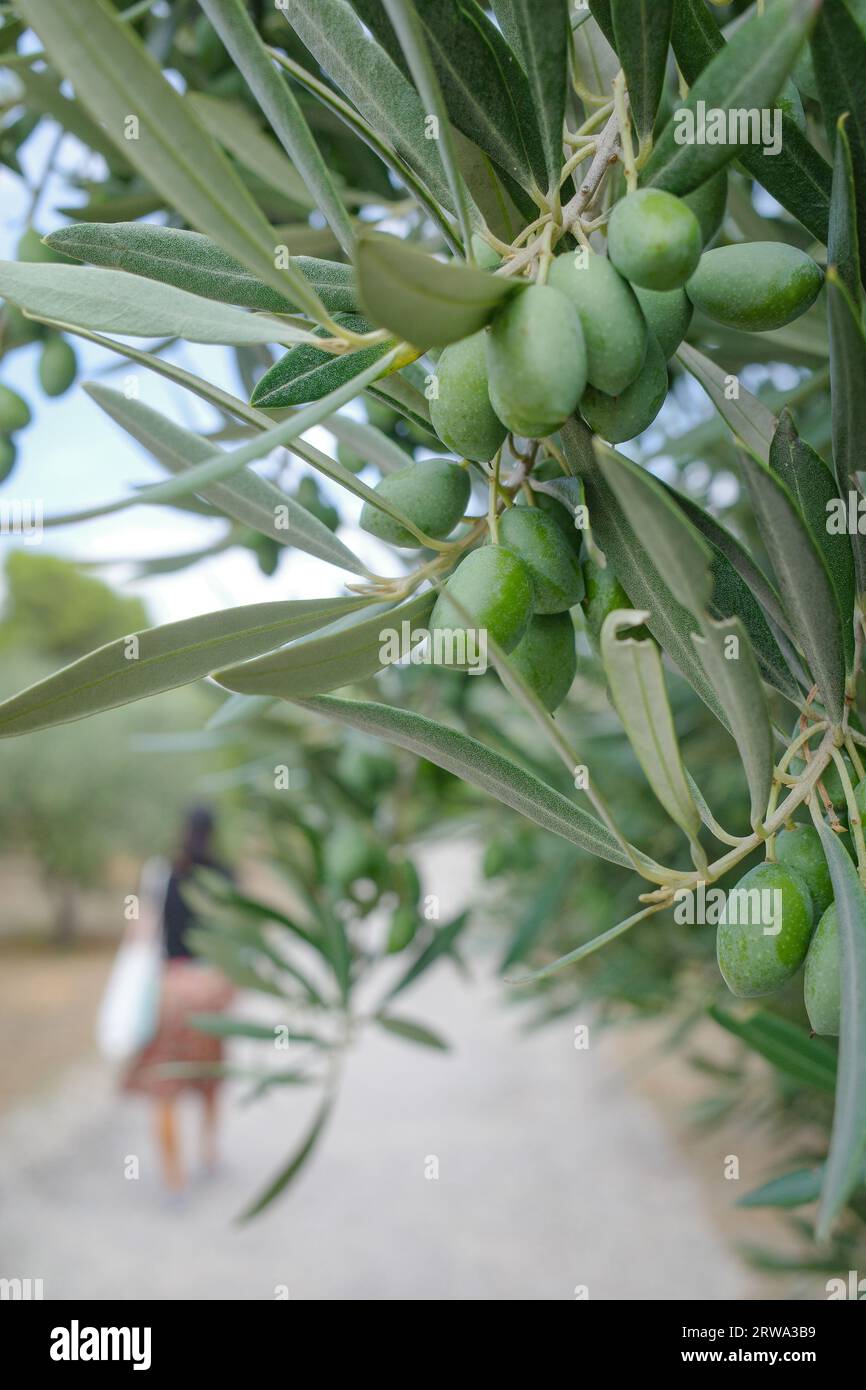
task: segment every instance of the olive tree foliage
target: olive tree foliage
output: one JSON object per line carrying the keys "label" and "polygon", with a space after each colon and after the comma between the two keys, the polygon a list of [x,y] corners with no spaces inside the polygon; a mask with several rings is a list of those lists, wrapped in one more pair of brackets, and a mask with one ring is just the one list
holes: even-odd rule
{"label": "olive tree foliage", "polygon": [[[104,383],[85,386],[95,403],[155,457],[167,479],[77,515],[109,515],[132,506],[205,504],[230,520],[227,542],[297,548],[345,574],[345,596],[242,606],[141,632],[134,647],[111,642],[0,705],[1,734],[28,734],[210,675],[233,696],[232,712],[275,700],[395,745],[440,766],[560,839],[630,874],[631,902],[624,919],[542,967],[544,976],[631,931],[665,931],[662,915],[699,899],[758,850],[768,862],[753,870],[781,905],[772,923],[733,919],[719,925],[719,965],[735,994],[768,994],[806,962],[806,1003],[839,1038],[835,1118],[822,1182],[818,1234],[826,1235],[859,1179],[866,1145],[866,853],[860,819],[863,731],[859,693],[866,566],[858,453],[866,410],[861,285],[866,219],[866,16],[861,0],[768,0],[722,7],[699,0],[492,0],[285,0],[251,9],[239,0],[203,0],[193,33],[182,16],[88,0],[17,0],[9,44],[29,24],[42,44],[5,55],[26,109],[47,112],[105,157],[108,174],[81,215],[46,240],[57,261],[3,263],[0,290],[23,320],[103,345],[215,406],[226,422],[220,440],[198,435]],[[469,735],[429,706],[358,695],[401,648],[387,637],[430,630],[429,654],[469,682],[478,637],[521,717],[507,744]],[[663,831],[633,844],[567,693],[575,670],[575,619],[584,627]],[[363,502],[362,527],[394,548],[396,576],[374,574],[321,517],[252,466],[282,448]],[[719,748],[742,768],[739,828],[724,827],[685,765],[668,688],[684,678],[717,722]],[[231,344],[250,390],[246,400],[115,336]],[[740,479],[736,531],[675,477],[696,460]],[[678,409],[700,391],[714,414],[677,436]],[[564,778],[541,776],[532,752],[543,741],[558,753]],[[332,458],[306,437],[323,425],[340,446]],[[405,432],[437,458],[408,461]],[[331,965],[348,980],[342,937]],[[687,854],[664,852],[671,826]],[[171,223],[135,220],[165,209]]]}

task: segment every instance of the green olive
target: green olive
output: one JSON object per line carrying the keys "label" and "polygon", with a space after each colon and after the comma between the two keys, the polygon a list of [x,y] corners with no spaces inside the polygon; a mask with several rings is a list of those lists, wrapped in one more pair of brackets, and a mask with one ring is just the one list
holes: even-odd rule
{"label": "green olive", "polygon": [[704,253],[695,272],[688,281],[686,290],[694,306],[724,326],[744,331],[764,332],[780,328],[801,316],[814,302],[823,284],[823,272],[806,253],[789,244],[769,241],[736,244],[717,248]]}
{"label": "green olive", "polygon": [[510,660],[530,688],[550,712],[555,711],[568,694],[576,674],[577,664],[574,627],[569,612],[557,612],[532,618],[524,635],[510,655]]}
{"label": "green olive", "polygon": [[[486,633],[507,653],[513,650],[525,632],[532,614],[533,589],[531,572],[521,558],[502,545],[486,545],[468,554],[454,571],[437,600],[430,618],[430,630],[435,639],[437,633],[466,634],[467,628]],[[469,616],[469,620],[455,607],[452,598],[456,599]],[[446,657],[443,664],[457,664]]]}
{"label": "green olive", "polygon": [[75,380],[77,368],[77,359],[73,348],[62,336],[53,335],[45,341],[39,359],[38,374],[43,391],[50,397],[56,397],[65,393],[71,386]]}
{"label": "green olive", "polygon": [[548,285],[531,285],[508,301],[494,319],[487,336],[487,366],[490,401],[497,416],[510,431],[522,437],[539,438],[555,433],[575,411],[586,384],[586,351],[580,318],[568,296]]}
{"label": "green olive", "polygon": [[837,909],[834,902],[824,911],[816,928],[806,957],[804,977],[804,1001],[812,1030],[820,1035],[839,1036],[841,1014],[841,959]]}
{"label": "green olive", "polygon": [[17,449],[13,440],[7,435],[0,435],[0,483],[6,480],[12,473],[17,457]]}
{"label": "green olive", "polygon": [[583,578],[575,547],[568,543],[555,521],[538,507],[509,508],[499,520],[499,538],[502,544],[519,556],[529,568],[533,585],[533,607],[536,614],[552,614],[566,611],[581,600],[584,590]]}
{"label": "green olive", "polygon": [[634,284],[661,291],[674,289],[685,284],[694,271],[700,258],[702,246],[701,228],[696,216],[683,200],[661,190],[646,187],[628,195],[614,206],[608,225],[608,253],[612,262],[624,277]]}
{"label": "green olive", "polygon": [[493,457],[504,442],[507,431],[493,410],[488,393],[485,334],[483,330],[445,348],[438,359],[435,376],[437,393],[430,401],[431,422],[437,435],[450,450],[464,458],[480,462],[487,461]]}
{"label": "green olive", "polygon": [[685,337],[693,315],[693,306],[684,289],[680,288],[662,292],[635,287],[635,292],[650,332],[655,336],[666,360],[673,355]]}
{"label": "green olive", "polygon": [[587,558],[582,565],[585,588],[582,604],[587,634],[593,647],[598,650],[602,625],[609,613],[619,609],[632,609],[633,605],[616,576],[609,562],[603,569],[592,558]]}
{"label": "green olive", "polygon": [[649,334],[646,360],[636,380],[617,397],[608,396],[593,387],[588,387],[580,403],[580,411],[590,428],[605,440],[614,444],[632,439],[650,426],[660,411],[667,395],[668,379],[665,355],[654,336]]}
{"label": "green olive", "polygon": [[812,825],[796,824],[779,832],[776,838],[776,857],[779,862],[796,871],[805,881],[811,895],[815,917],[821,916],[834,898],[831,877],[818,832]]}
{"label": "green olive", "polygon": [[[426,534],[435,540],[447,536],[464,514],[472,490],[467,470],[450,460],[440,458],[414,463],[385,476],[377,484],[374,491],[398,508]],[[403,548],[420,548],[422,544],[407,528],[370,502],[365,502],[360,519],[362,529],[382,540]]]}
{"label": "green olive", "polygon": [[773,993],[795,973],[806,957],[813,920],[813,907],[808,887],[800,875],[786,865],[766,862],[750,870],[728,894],[724,919],[717,927],[717,957],[721,972],[731,992],[740,998],[756,997]]}
{"label": "green olive", "polygon": [[647,343],[646,325],[634,292],[608,259],[595,253],[582,251],[557,256],[551,267],[547,283],[567,295],[578,312],[583,330],[586,348],[588,382],[610,395],[617,395],[635,379],[644,361]]}
{"label": "green olive", "polygon": [[0,384],[0,433],[11,434],[26,427],[30,423],[31,415],[29,408],[25,400],[16,392],[7,386]]}

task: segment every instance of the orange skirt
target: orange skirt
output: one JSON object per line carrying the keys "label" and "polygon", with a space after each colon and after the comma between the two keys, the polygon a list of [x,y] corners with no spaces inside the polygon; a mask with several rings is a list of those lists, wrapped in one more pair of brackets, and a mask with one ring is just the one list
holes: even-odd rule
{"label": "orange skirt", "polygon": [[202,1065],[209,1069],[223,1061],[224,1051],[222,1038],[192,1027],[187,1020],[191,1014],[221,1012],[228,1007],[234,992],[232,985],[219,970],[193,959],[185,958],[165,961],[161,984],[159,1023],[154,1037],[129,1063],[121,1081],[122,1090],[162,1099],[170,1099],[186,1088],[212,1092],[219,1084],[220,1076],[178,1077],[160,1075],[157,1069],[168,1063],[180,1063],[191,1066]]}

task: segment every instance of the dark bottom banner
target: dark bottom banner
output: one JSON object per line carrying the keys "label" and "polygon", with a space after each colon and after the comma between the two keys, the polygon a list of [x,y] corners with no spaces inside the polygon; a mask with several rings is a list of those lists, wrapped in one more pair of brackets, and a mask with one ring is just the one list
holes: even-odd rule
{"label": "dark bottom banner", "polygon": [[[285,1367],[286,1334],[299,1335],[293,1303],[131,1302],[52,1303],[0,1301],[0,1314],[6,1363],[54,1377],[162,1373],[184,1367],[224,1374],[251,1357],[259,1369]],[[836,1300],[817,1303],[767,1302],[744,1303],[580,1302],[570,1310],[570,1324],[580,1332],[582,1352],[611,1371],[638,1368],[650,1373],[718,1367],[809,1368],[823,1374],[844,1362],[857,1364],[864,1327],[857,1312],[838,1307]],[[453,1349],[443,1350],[442,1374],[453,1372]],[[431,1346],[425,1343],[425,1369],[429,1375]],[[859,1290],[854,1298],[839,1301],[863,1301]],[[494,1351],[488,1342],[485,1360]]]}

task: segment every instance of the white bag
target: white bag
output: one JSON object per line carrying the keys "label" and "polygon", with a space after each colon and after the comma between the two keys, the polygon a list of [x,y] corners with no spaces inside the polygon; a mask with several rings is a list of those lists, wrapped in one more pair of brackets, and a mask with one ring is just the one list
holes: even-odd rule
{"label": "white bag", "polygon": [[143,866],[139,896],[140,915],[133,932],[124,938],[118,950],[98,1011],[96,1034],[99,1050],[109,1061],[127,1061],[149,1042],[155,1033],[158,1021],[162,957],[161,924],[169,866],[160,860],[150,860]]}

